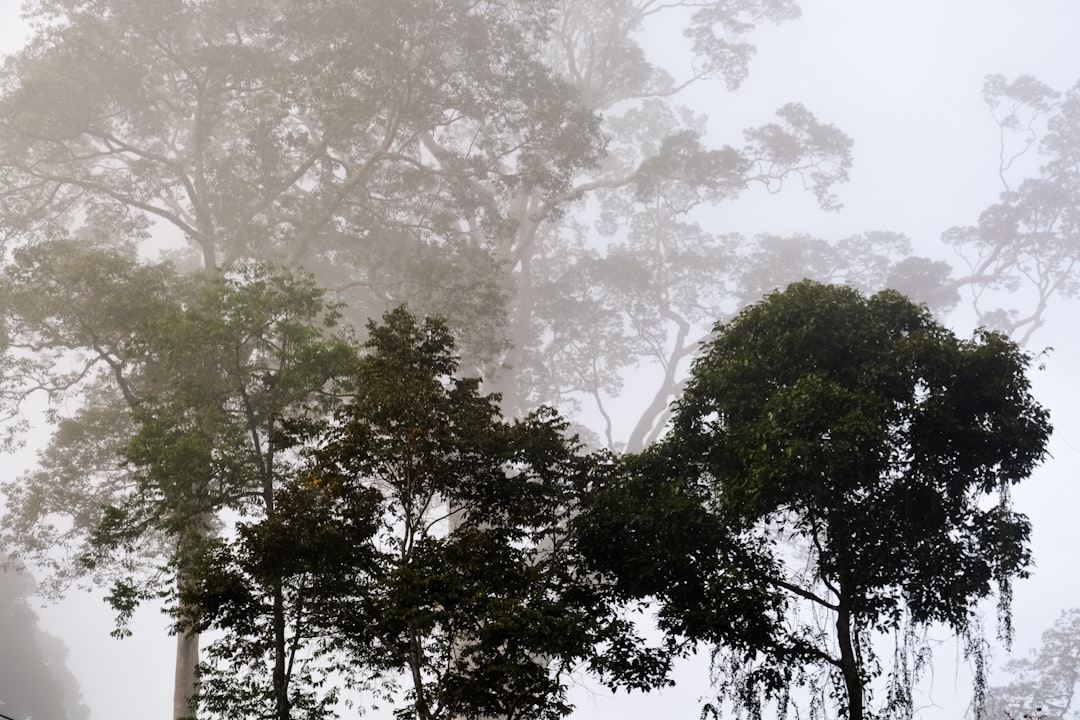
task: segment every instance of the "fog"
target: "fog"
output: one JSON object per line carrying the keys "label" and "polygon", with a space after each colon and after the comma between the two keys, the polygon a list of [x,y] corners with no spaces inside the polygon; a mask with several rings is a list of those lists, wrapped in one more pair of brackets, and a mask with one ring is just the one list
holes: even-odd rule
{"label": "fog", "polygon": [[[824,210],[810,186],[812,171],[749,187],[736,198],[697,204],[670,216],[694,222],[717,236],[737,233],[747,240],[763,235],[814,237],[832,243],[873,231],[907,236],[912,254],[950,263],[956,279],[969,272],[956,249],[941,242],[949,228],[976,226],[982,212],[999,200],[1003,174],[1015,189],[1045,162],[1034,146],[1001,175],[1002,161],[1023,145],[1023,134],[1004,135],[982,96],[985,77],[1030,75],[1064,95],[1080,78],[1080,6],[1067,0],[953,0],[873,0],[860,2],[800,1],[801,17],[776,25],[764,22],[746,38],[756,49],[740,87],[729,89],[721,76],[693,82],[675,98],[704,117],[705,146],[741,145],[743,129],[775,121],[777,107],[800,102],[823,123],[833,125],[852,139],[850,178],[831,187],[839,207]],[[1080,525],[1074,518],[1080,495],[1073,478],[1080,459],[1080,394],[1073,369],[1080,364],[1080,346],[1074,330],[1077,300],[1056,292],[1024,346],[1041,357],[1031,372],[1034,397],[1050,410],[1054,429],[1046,462],[1012,492],[1015,508],[1032,519],[1033,575],[1014,584],[1014,654],[1034,648],[1061,611],[1080,605],[1074,549],[1080,546]],[[153,602],[136,610],[131,638],[113,639],[114,616],[100,587],[72,587],[60,601],[42,600],[37,609],[42,629],[64,641],[69,651],[67,666],[77,679],[92,719],[163,717],[171,708],[176,640],[167,633],[171,622]],[[599,405],[581,388],[545,388],[541,400],[565,399],[565,409],[597,445],[634,450],[632,436],[663,378],[663,368],[646,354],[613,369],[626,377],[620,388],[602,388]],[[674,687],[645,693],[609,693],[582,671],[573,675],[574,719],[697,718],[712,695],[707,651],[677,663]],[[930,720],[963,717],[971,700],[972,671],[961,648],[943,627],[928,631],[934,651],[933,671],[915,689],[916,717]],[[686,12],[651,16],[637,37],[651,61],[682,80],[692,59],[680,26]],[[52,433],[37,401],[23,411],[35,423],[24,449],[5,457],[5,482],[34,466],[34,450],[43,447]],[[974,284],[959,288],[959,301],[940,317],[963,338],[983,322],[972,301],[978,290]],[[164,222],[152,227],[142,253],[161,247],[189,262],[196,247]],[[1001,306],[1025,315],[1037,302],[1029,287],[1021,285],[1014,294],[994,287],[982,296],[982,313]],[[586,200],[569,211],[584,230],[583,247],[599,248],[624,236],[601,236],[592,225],[601,213],[597,200]],[[27,35],[13,2],[0,3],[0,48],[15,53]],[[991,686],[1006,680],[1000,669],[1010,652],[993,644]],[[451,301],[433,294],[407,300],[420,311]],[[858,268],[838,268],[826,281],[846,282],[860,274]],[[322,258],[330,284],[347,285],[331,261]],[[983,607],[988,637],[993,638],[994,605]],[[704,306],[732,311],[736,302],[728,297]],[[1080,239],[1065,232],[1064,245],[1076,252]],[[680,378],[686,374],[689,355],[677,357]],[[518,358],[518,366],[543,364],[543,358]],[[391,718],[391,709],[384,706],[368,715]],[[625,108],[617,103],[600,111],[613,116]],[[1046,131],[1041,117],[1035,125],[1040,139]],[[1028,327],[1016,327],[1013,337],[1023,338]],[[523,392],[514,410],[529,405]],[[547,333],[568,332],[553,324]],[[554,256],[565,246],[552,244]]]}

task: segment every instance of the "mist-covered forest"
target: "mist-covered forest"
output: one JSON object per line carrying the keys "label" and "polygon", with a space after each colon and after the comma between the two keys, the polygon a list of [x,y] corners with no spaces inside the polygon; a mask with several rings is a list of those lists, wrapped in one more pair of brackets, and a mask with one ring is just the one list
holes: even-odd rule
{"label": "mist-covered forest", "polygon": [[1075,718],[1080,649],[1074,567],[1075,343],[1070,322],[1080,290],[1080,61],[1071,30],[1079,16],[1068,2],[863,3],[856,8],[810,0],[28,0],[11,23],[0,94],[0,441],[8,471],[0,476],[0,715],[16,718],[351,718],[597,718],[626,716],[868,718]]}

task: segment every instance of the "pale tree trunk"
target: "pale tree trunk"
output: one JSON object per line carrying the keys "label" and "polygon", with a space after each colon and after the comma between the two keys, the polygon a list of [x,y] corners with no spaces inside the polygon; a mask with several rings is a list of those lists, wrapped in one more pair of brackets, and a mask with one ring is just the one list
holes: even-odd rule
{"label": "pale tree trunk", "polygon": [[191,704],[197,689],[197,667],[199,656],[199,633],[189,633],[181,630],[177,635],[177,644],[174,686],[173,720],[180,720],[184,718],[193,718],[195,714]]}
{"label": "pale tree trunk", "polygon": [[[205,511],[196,516],[192,526],[187,529],[188,537],[180,541],[179,550],[181,554],[176,577],[178,595],[177,620],[177,639],[174,681],[173,720],[194,720],[197,714],[193,703],[198,690],[198,670],[200,647],[198,630],[194,628],[195,610],[184,598],[185,590],[191,579],[188,568],[192,558],[186,554],[197,550],[199,543],[208,536],[211,514]],[[194,493],[199,494],[199,488],[193,488]],[[193,542],[194,548],[187,544]]]}
{"label": "pale tree trunk", "polygon": [[[182,627],[177,632],[177,640],[174,679],[173,720],[195,720],[197,715],[194,703],[198,688],[198,668],[200,653],[199,632],[192,629],[185,629],[183,621],[190,618],[182,598],[178,609]],[[193,239],[202,251],[203,261],[202,271],[208,279],[212,276],[217,266],[214,226],[204,203],[195,202],[200,221],[201,237]],[[195,140],[199,159],[195,182],[199,191],[198,198],[204,198],[207,193],[202,168],[203,147],[202,116],[201,110],[197,110]],[[207,537],[211,513],[204,510],[198,517],[192,530],[200,540]],[[183,564],[181,562],[177,578],[178,590],[185,581]],[[199,486],[192,486],[194,497],[199,498],[201,494]]]}
{"label": "pale tree trunk", "polygon": [[194,720],[196,712],[193,702],[198,689],[199,633],[191,625],[192,615],[190,605],[185,602],[182,596],[186,575],[181,564],[177,579],[177,585],[181,595],[178,608],[178,622],[174,680],[173,720]]}

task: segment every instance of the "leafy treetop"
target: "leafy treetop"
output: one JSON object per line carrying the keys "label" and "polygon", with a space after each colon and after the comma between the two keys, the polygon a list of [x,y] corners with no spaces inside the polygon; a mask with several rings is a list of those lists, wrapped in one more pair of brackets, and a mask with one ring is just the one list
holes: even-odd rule
{"label": "leafy treetop", "polygon": [[[718,641],[727,677],[720,689],[757,718],[765,698],[785,700],[792,681],[823,687],[805,671],[817,666],[830,672],[838,704],[853,720],[867,717],[864,702],[870,680],[879,672],[869,639],[874,632],[942,623],[968,639],[979,633],[973,606],[999,587],[1006,633],[1011,579],[1027,575],[1030,523],[1010,508],[1009,488],[1029,476],[1044,455],[1050,429],[1047,413],[1032,397],[1025,372],[1031,359],[999,333],[980,332],[972,340],[959,340],[921,308],[892,290],[865,297],[853,289],[805,281],[773,294],[716,327],[675,407],[670,435],[631,464],[631,477],[611,495],[615,500],[639,497],[648,483],[655,508],[630,515],[636,519],[624,532],[649,535],[622,538],[623,545],[671,560],[662,584],[629,587],[660,598],[673,628],[699,640]],[[748,640],[731,629],[730,602],[701,607],[702,591],[735,585],[760,595],[756,618],[744,623],[748,631],[768,631],[768,641]],[[704,549],[651,530],[682,516],[707,529]],[[904,668],[895,669],[886,711],[911,713]],[[621,537],[613,521],[600,519],[606,541]],[[833,632],[816,629],[815,617],[832,617]],[[698,589],[685,600],[665,584]],[[624,575],[630,567],[622,558],[609,568]]]}

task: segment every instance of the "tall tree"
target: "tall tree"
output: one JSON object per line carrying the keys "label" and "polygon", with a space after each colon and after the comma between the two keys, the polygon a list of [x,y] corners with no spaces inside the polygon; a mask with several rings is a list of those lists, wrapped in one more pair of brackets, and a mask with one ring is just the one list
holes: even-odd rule
{"label": "tall tree", "polygon": [[[482,370],[511,413],[587,398],[604,410],[624,371],[645,360],[661,368],[658,385],[629,441],[636,448],[655,438],[681,371],[711,319],[730,307],[740,277],[738,239],[701,228],[695,210],[732,199],[754,183],[773,191],[800,180],[829,208],[851,162],[850,139],[797,104],[780,107],[776,121],[748,130],[729,146],[710,147],[704,139],[707,119],[678,106],[676,97],[687,84],[719,80],[734,90],[747,73],[754,26],[793,19],[799,12],[790,0],[724,2],[451,0],[386,2],[196,2],[189,0],[34,0],[26,9],[39,22],[29,46],[6,61],[6,81],[0,94],[0,176],[5,200],[0,217],[5,248],[63,237],[81,242],[144,243],[152,236],[174,236],[196,251],[195,264],[207,273],[251,257],[306,265],[364,316],[406,300],[419,312],[448,308],[469,370]],[[86,423],[65,425],[72,446],[100,464],[107,442],[93,436],[98,426],[119,430],[125,415],[103,409],[120,395],[100,388],[84,392]],[[688,72],[678,78],[649,60],[638,33],[654,22],[685,23]],[[62,490],[69,508],[86,484]],[[608,427],[607,444],[619,445],[617,432]],[[62,442],[52,462],[65,462]],[[75,332],[84,321],[68,312]],[[627,267],[640,282],[627,284]]]}
{"label": "tall tree", "polygon": [[[706,140],[708,117],[680,104],[680,92],[695,83],[720,82],[733,92],[746,76],[754,50],[749,38],[759,24],[792,20],[800,14],[794,2],[658,2],[654,0],[561,1],[544,54],[554,69],[577,89],[586,106],[602,114],[609,141],[602,166],[577,173],[570,193],[561,199],[568,211],[554,222],[538,211],[558,208],[531,193],[522,193],[515,202],[522,220],[504,252],[515,290],[511,300],[510,350],[503,362],[511,369],[498,384],[507,408],[527,408],[539,402],[589,405],[605,417],[604,438],[608,445],[621,444],[609,416],[608,404],[620,392],[624,372],[645,365],[657,369],[649,400],[627,441],[638,449],[660,432],[663,416],[689,358],[720,308],[730,309],[741,239],[704,220],[698,210],[733,200],[755,184],[777,191],[788,181],[803,182],[825,207],[835,207],[834,186],[846,179],[851,159],[851,140],[795,103],[778,109],[776,122],[749,129],[728,144],[711,148]],[[669,38],[679,28],[687,39],[683,61],[651,57],[644,40],[652,30]]]}
{"label": "tall tree", "polygon": [[[318,13],[298,3],[107,2],[90,4],[47,1],[28,4],[28,14],[42,22],[29,46],[7,61],[3,127],[4,239],[16,243],[66,236],[136,240],[170,229],[198,250],[206,272],[249,256],[314,260],[317,245],[328,267],[343,267],[359,257],[370,272],[350,271],[347,284],[364,290],[375,276],[381,289],[427,283],[432,304],[446,301],[441,289],[478,300],[476,313],[499,316],[499,296],[471,246],[499,225],[482,211],[471,236],[455,226],[447,209],[468,202],[468,179],[497,169],[497,183],[523,181],[514,159],[563,132],[572,137],[584,125],[582,145],[569,141],[566,152],[589,163],[591,117],[575,113],[571,97],[528,56],[529,7],[507,8],[500,4],[442,3],[437,14],[422,3],[320,4]],[[428,171],[417,139],[426,133],[441,134],[482,120],[517,128],[518,143],[475,144],[456,174]],[[452,285],[430,283],[432,262],[409,264],[398,261],[398,245],[406,256],[445,257],[457,278]],[[85,422],[61,436],[93,453],[107,443],[93,436],[98,424]],[[515,88],[549,89],[540,116],[514,95]],[[559,186],[559,176],[534,163],[527,182]],[[420,208],[405,208],[396,203],[403,186],[426,196]],[[60,490],[69,506],[88,502],[78,484]],[[65,310],[70,333],[79,334],[87,319]],[[62,374],[30,383],[54,387],[76,379]],[[106,390],[81,395],[90,402],[118,397]],[[122,423],[123,412],[107,419],[110,429]],[[495,341],[481,331],[477,343],[490,347]],[[100,407],[87,406],[86,414],[110,415]],[[345,251],[333,239],[349,238]]]}
{"label": "tall tree", "polygon": [[113,502],[130,487],[130,478],[121,466],[122,453],[134,429],[131,416],[145,390],[134,381],[146,356],[136,347],[138,336],[149,331],[161,317],[178,306],[187,295],[189,286],[167,266],[140,265],[132,253],[115,252],[72,241],[21,249],[4,269],[0,284],[9,365],[0,381],[5,409],[19,415],[36,393],[46,395],[46,419],[56,427],[50,442],[40,451],[38,467],[28,470],[20,480],[3,483],[7,510],[1,530],[8,550],[48,571],[42,582],[47,594],[55,594],[68,586],[81,569],[77,559],[98,519],[101,506]]}
{"label": "tall tree", "polygon": [[[699,305],[710,306],[736,260],[721,265],[713,256],[726,238],[682,216],[695,208],[730,200],[755,183],[776,191],[788,180],[801,181],[829,208],[851,161],[849,139],[799,105],[783,106],[776,122],[750,129],[729,147],[709,148],[704,141],[706,119],[677,104],[678,92],[692,83],[720,81],[733,91],[746,76],[753,51],[749,35],[759,23],[791,20],[800,14],[794,2],[661,3],[654,0],[508,2],[292,3],[216,3],[37,0],[27,10],[42,21],[30,46],[7,61],[9,83],[2,95],[0,158],[5,183],[4,236],[15,243],[72,229],[141,240],[168,229],[197,250],[205,269],[250,257],[305,263],[324,285],[345,291],[358,316],[406,300],[420,312],[450,307],[463,350],[497,382],[507,407],[526,411],[538,403],[585,397],[602,402],[616,386],[618,372],[645,360],[662,366],[661,381],[634,443],[641,444],[675,388],[679,364],[690,356],[702,331]],[[639,35],[656,23],[686,25],[686,76],[675,77],[649,58]],[[583,296],[598,264],[615,269],[628,252],[644,263],[650,286],[628,307],[618,286],[599,284],[600,303]],[[568,299],[582,328],[560,324]],[[596,227],[586,202],[604,207],[603,222]],[[557,360],[549,370],[533,363],[537,353]],[[701,265],[693,275],[680,270],[689,261]]]}
{"label": "tall tree", "polygon": [[[961,341],[918,306],[892,290],[865,297],[853,289],[804,281],[769,296],[716,327],[677,403],[670,435],[632,463],[630,478],[598,496],[600,504],[581,521],[600,569],[621,579],[628,593],[659,598],[670,628],[695,640],[718,642],[714,657],[721,671],[720,697],[751,717],[760,718],[768,701],[790,704],[792,686],[805,685],[817,696],[810,707],[822,712],[829,687],[837,708],[848,718],[913,716],[914,630],[940,622],[964,638],[976,664],[977,706],[985,686],[976,605],[997,587],[1003,632],[1007,635],[1011,580],[1027,574],[1029,522],[1009,506],[1010,488],[1028,476],[1043,457],[1050,430],[1046,411],[1031,398],[1026,372],[1031,359],[1003,336],[985,332]],[[880,632],[898,633],[897,664],[889,674],[883,715],[870,711],[870,682],[882,672],[871,641]],[[659,529],[672,526],[702,529],[698,545]],[[667,569],[635,576],[640,554]],[[723,588],[732,588],[755,603],[733,608]],[[610,509],[625,506],[631,522],[622,527]]]}
{"label": "tall tree", "polygon": [[[157,594],[163,580],[181,583],[220,521],[220,510],[249,511],[271,501],[280,465],[289,459],[269,442],[278,424],[292,415],[309,413],[333,399],[321,394],[335,375],[349,371],[351,353],[343,342],[321,337],[336,316],[309,279],[274,274],[256,265],[198,283],[185,283],[166,268],[141,265],[132,258],[70,247],[67,255],[50,246],[20,253],[20,263],[9,268],[6,299],[14,320],[12,345],[35,351],[9,386],[24,393],[37,373],[64,381],[63,388],[87,400],[72,417],[60,417],[60,429],[42,453],[40,467],[5,487],[11,509],[5,539],[25,556],[44,561],[58,545],[66,549],[61,577],[90,572],[115,585],[110,597],[123,622],[140,599]],[[198,634],[179,631],[175,717],[187,716],[198,655]],[[53,362],[71,368],[68,374],[56,374]],[[82,302],[98,302],[90,313]]]}
{"label": "tall tree", "polygon": [[[602,145],[595,119],[535,56],[549,8],[546,3],[490,2],[301,3],[267,0],[254,3],[110,0],[90,4],[43,0],[28,4],[28,15],[40,21],[28,47],[7,60],[0,158],[6,195],[4,226],[8,240],[58,233],[74,225],[106,235],[138,239],[169,230],[198,251],[204,270],[252,257],[322,268],[321,281],[355,289],[356,304],[376,302],[420,285],[415,302],[486,300],[496,307],[472,307],[474,313],[497,313],[498,296],[482,251],[507,227],[508,217],[497,200],[527,186],[541,197],[566,191],[569,172],[595,163]],[[454,282],[436,282],[426,257],[439,258]]]}
{"label": "tall tree", "polygon": [[[355,353],[347,342],[323,335],[338,319],[310,278],[269,272],[263,265],[240,267],[201,286],[187,304],[164,315],[148,332],[136,337],[136,347],[151,358],[137,380],[147,389],[132,413],[135,429],[124,453],[136,485],[119,503],[108,507],[92,538],[92,550],[83,562],[98,562],[98,556],[141,540],[146,532],[163,533],[171,543],[169,579],[183,599],[185,587],[225,509],[246,513],[272,512],[276,487],[282,474],[288,472],[292,447],[281,433],[281,426],[329,411],[335,401],[333,383],[351,371]],[[178,689],[175,713],[189,715],[196,678],[197,646],[178,659]],[[285,645],[282,588],[274,588],[275,640],[279,649]],[[121,614],[129,613],[136,588],[121,581],[111,597]],[[195,637],[185,615],[196,610],[183,603],[177,608],[179,641]],[[279,652],[279,674],[284,672],[286,658]]]}

